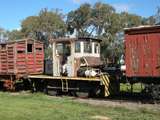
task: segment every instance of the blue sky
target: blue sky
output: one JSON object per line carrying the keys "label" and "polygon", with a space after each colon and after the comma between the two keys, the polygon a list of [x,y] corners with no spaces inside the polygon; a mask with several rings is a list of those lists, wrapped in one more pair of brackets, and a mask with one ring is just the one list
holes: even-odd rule
{"label": "blue sky", "polygon": [[63,13],[68,13],[68,12],[77,8],[83,3],[87,2],[93,4],[98,1],[110,4],[110,5],[114,6],[117,11],[118,12],[125,11],[146,17],[156,14],[157,6],[160,6],[160,0],[1,0],[0,3],[0,27],[4,28],[9,30],[16,29],[20,28],[20,24],[22,20],[26,18],[27,16],[36,15],[37,15],[42,8],[55,9],[57,8],[62,10]]}

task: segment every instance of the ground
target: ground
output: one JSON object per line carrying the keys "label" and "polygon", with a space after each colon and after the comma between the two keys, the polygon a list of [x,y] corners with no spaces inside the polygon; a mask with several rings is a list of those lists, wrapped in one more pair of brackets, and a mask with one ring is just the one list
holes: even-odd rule
{"label": "ground", "polygon": [[39,94],[35,94],[20,92],[22,93],[0,93],[0,118],[4,120],[32,120],[30,119],[37,120],[159,120],[160,118],[160,105],[156,104],[145,104],[121,101],[112,101],[105,99],[101,100],[89,99],[84,99],[69,97],[58,97],[48,96],[43,94],[37,93]]}

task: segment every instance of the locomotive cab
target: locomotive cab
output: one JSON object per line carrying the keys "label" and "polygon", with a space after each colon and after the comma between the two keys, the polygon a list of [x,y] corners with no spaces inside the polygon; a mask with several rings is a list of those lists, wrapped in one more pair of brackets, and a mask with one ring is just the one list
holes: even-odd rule
{"label": "locomotive cab", "polygon": [[[51,40],[53,53],[53,76],[59,76],[63,75],[65,76],[74,77],[78,76],[77,73],[81,67],[86,68],[87,68],[88,72],[88,75],[92,73],[94,75],[97,73],[92,70],[88,68],[93,68],[102,64],[101,60],[100,59],[100,44],[101,40],[92,38],[61,38],[59,39],[53,39]],[[86,72],[87,74],[87,71]]]}

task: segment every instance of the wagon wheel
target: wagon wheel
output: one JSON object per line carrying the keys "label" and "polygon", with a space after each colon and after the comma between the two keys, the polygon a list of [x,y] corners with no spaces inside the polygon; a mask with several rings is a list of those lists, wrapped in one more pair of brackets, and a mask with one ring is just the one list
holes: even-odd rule
{"label": "wagon wheel", "polygon": [[154,100],[160,100],[160,85],[153,85],[151,89],[152,91],[151,90],[151,95]]}
{"label": "wagon wheel", "polygon": [[89,96],[89,92],[87,92],[77,91],[76,94],[77,97],[84,98],[88,98]]}
{"label": "wagon wheel", "polygon": [[48,90],[47,93],[48,95],[53,96],[57,96],[58,94],[57,90]]}
{"label": "wagon wheel", "polygon": [[3,86],[6,90],[13,91],[15,91],[15,81],[11,80],[5,80]]}
{"label": "wagon wheel", "polygon": [[59,96],[63,95],[63,94],[62,90],[58,89],[56,89],[48,88],[47,90],[47,94],[51,96]]}

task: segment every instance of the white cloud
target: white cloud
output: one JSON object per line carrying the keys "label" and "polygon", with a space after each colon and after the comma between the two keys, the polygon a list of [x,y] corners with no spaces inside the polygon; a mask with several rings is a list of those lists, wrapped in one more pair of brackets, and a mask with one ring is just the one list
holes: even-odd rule
{"label": "white cloud", "polygon": [[90,4],[91,0],[72,0],[73,3],[77,4],[86,3],[84,2],[89,2]]}
{"label": "white cloud", "polygon": [[80,2],[80,0],[72,0],[73,2],[74,3],[79,4]]}
{"label": "white cloud", "polygon": [[116,3],[118,4],[113,4],[113,6],[116,10],[118,12],[128,12],[132,7],[132,5],[123,3]]}

